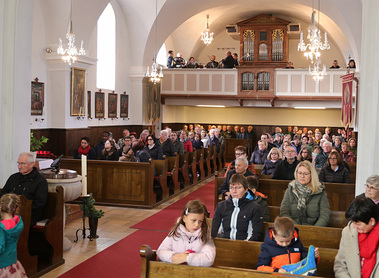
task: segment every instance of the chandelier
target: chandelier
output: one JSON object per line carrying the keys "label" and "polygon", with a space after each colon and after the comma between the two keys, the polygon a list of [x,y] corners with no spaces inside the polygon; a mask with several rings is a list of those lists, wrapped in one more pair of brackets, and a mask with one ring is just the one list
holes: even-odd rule
{"label": "chandelier", "polygon": [[[320,58],[321,54],[320,51],[323,50],[329,50],[330,46],[327,38],[327,34],[325,31],[324,38],[324,42],[322,42],[321,37],[321,32],[319,28],[315,26],[315,11],[313,11],[312,14],[311,19],[311,23],[308,27],[308,32],[307,39],[309,40],[309,44],[305,44],[303,38],[303,33],[301,30],[300,35],[300,41],[298,45],[298,51],[306,52],[304,54],[304,56],[308,59],[310,59],[312,64],[313,63]],[[310,51],[305,51],[308,49]]]}
{"label": "chandelier", "polygon": [[323,65],[323,69],[321,70],[320,66],[321,64],[321,60],[319,59],[313,64],[313,68],[311,71],[311,67],[309,64],[309,75],[312,76],[313,80],[317,82],[321,80],[327,75],[326,72],[326,67],[327,66]]}
{"label": "chandelier", "polygon": [[209,20],[209,14],[207,14],[207,27],[205,31],[201,33],[201,39],[204,43],[204,44],[208,46],[213,40],[213,34],[215,33],[211,32],[210,32],[208,20]]}
{"label": "chandelier", "polygon": [[[153,59],[153,63],[151,68],[151,72],[149,72],[149,67],[148,65],[146,73],[145,75],[146,77],[150,77],[150,81],[154,83],[155,84],[160,82],[160,81],[163,77],[162,67],[160,67],[160,70],[158,74],[158,68],[159,66],[156,62],[156,56],[154,56]],[[157,49],[157,0],[156,1],[156,9],[155,28],[155,49]]]}
{"label": "chandelier", "polygon": [[63,39],[59,38],[59,45],[57,50],[57,54],[62,55],[62,59],[70,65],[76,61],[78,55],[86,55],[86,53],[83,47],[84,43],[82,39],[80,48],[78,52],[76,45],[75,47],[75,35],[73,34],[72,19],[72,0],[71,1],[71,5],[70,18],[66,35],[66,39],[68,40],[68,48],[64,49],[62,45],[62,40]]}

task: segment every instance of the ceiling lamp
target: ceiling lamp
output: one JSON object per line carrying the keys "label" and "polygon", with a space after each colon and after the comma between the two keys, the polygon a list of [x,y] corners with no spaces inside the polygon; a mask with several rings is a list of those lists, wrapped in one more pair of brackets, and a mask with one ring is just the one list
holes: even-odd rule
{"label": "ceiling lamp", "polygon": [[[160,70],[158,74],[158,69],[159,65],[156,62],[156,55],[154,55],[153,58],[153,63],[151,68],[151,72],[149,72],[149,67],[147,67],[147,71],[145,75],[146,77],[150,77],[150,81],[154,83],[155,84],[160,82],[163,77],[162,67],[160,67]],[[155,28],[155,49],[157,52],[157,0],[156,1],[156,9]]]}
{"label": "ceiling lamp", "polygon": [[75,35],[73,34],[72,19],[72,0],[71,1],[71,3],[70,18],[66,35],[66,37],[68,41],[68,48],[64,49],[62,45],[62,40],[63,39],[59,38],[59,45],[57,50],[57,54],[62,55],[62,59],[70,65],[76,61],[78,55],[86,55],[86,53],[83,47],[84,43],[82,39],[81,44],[81,48],[80,46],[79,53],[75,45]]}
{"label": "ceiling lamp", "polygon": [[313,64],[313,68],[311,71],[311,65],[309,65],[309,75],[317,82],[321,80],[327,75],[326,71],[326,67],[324,64],[322,71],[320,67],[321,63],[321,60],[319,59]]}
{"label": "ceiling lamp", "polygon": [[208,46],[213,40],[213,34],[215,33],[211,32],[210,32],[208,20],[209,20],[209,14],[207,14],[207,27],[205,31],[201,33],[201,39],[204,43],[204,44]]}

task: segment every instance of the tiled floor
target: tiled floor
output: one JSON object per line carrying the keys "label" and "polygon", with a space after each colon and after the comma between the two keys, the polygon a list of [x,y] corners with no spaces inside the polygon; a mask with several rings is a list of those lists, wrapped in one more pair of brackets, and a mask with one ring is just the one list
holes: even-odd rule
{"label": "tiled floor", "polygon": [[[83,240],[81,237],[78,242],[73,244],[71,250],[64,252],[65,265],[64,264],[41,277],[46,278],[54,278],[62,274],[91,257],[105,249],[120,240],[136,231],[137,230],[130,227],[139,222],[156,213],[162,209],[168,206],[209,182],[212,178],[200,183],[194,187],[182,193],[161,205],[156,208],[150,210],[146,209],[124,208],[116,207],[105,207],[97,206],[105,211],[104,217],[99,220],[98,234],[99,238],[91,242],[87,239]],[[67,225],[65,231],[67,238],[74,242],[76,230],[82,226],[82,219],[77,219]]]}

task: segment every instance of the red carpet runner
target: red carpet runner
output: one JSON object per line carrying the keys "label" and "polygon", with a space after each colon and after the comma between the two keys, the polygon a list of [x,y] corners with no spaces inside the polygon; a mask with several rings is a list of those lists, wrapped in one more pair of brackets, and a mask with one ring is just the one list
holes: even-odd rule
{"label": "red carpet runner", "polygon": [[138,223],[131,228],[140,229],[121,240],[60,276],[62,278],[75,278],[90,277],[94,278],[101,277],[110,277],[114,278],[121,277],[130,277],[135,278],[140,277],[141,262],[139,254],[140,247],[144,244],[150,245],[151,249],[157,249],[173,225],[176,220],[180,215],[185,205],[189,200],[198,199],[204,202],[212,217],[214,212],[214,180],[197,190],[152,216]]}

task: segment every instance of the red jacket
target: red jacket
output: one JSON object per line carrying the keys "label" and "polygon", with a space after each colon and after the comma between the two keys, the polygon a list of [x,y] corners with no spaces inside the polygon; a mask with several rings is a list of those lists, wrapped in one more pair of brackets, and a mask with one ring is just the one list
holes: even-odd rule
{"label": "red jacket", "polygon": [[192,143],[188,138],[183,142],[184,146],[184,150],[188,152],[193,152],[193,148]]}

